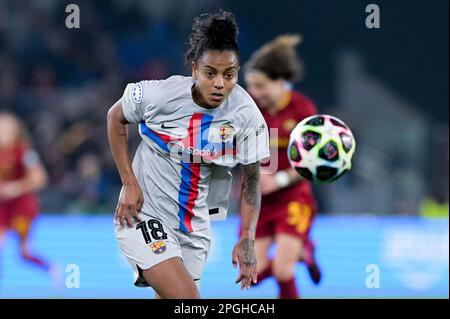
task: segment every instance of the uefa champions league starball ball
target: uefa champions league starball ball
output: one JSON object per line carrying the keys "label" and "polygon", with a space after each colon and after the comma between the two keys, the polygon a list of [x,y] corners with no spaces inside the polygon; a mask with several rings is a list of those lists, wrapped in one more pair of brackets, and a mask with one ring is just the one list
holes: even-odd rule
{"label": "uefa champions league starball ball", "polygon": [[288,156],[291,166],[305,179],[314,182],[330,182],[335,181],[351,169],[352,165],[352,160],[355,150],[356,145],[354,137],[350,129],[344,122],[337,118],[330,115],[316,115],[306,118],[298,123],[291,133],[288,148]]}

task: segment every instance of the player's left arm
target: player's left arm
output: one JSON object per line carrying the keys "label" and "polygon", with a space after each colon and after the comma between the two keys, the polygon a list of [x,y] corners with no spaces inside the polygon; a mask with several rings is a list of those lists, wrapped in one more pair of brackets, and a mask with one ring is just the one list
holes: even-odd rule
{"label": "player's left arm", "polygon": [[[266,195],[287,187],[294,185],[305,179],[301,175],[296,172],[294,168],[290,167],[284,170],[281,170],[274,174],[262,174],[261,181],[262,186],[261,190],[263,195]],[[300,121],[305,118],[319,113],[316,106],[307,96],[302,95],[301,111],[296,115],[298,116],[297,120]]]}
{"label": "player's left arm", "polygon": [[[294,168],[290,167],[285,170],[281,171],[281,178],[279,174],[276,181],[281,187],[279,188],[283,188],[292,185],[296,184],[302,180],[306,180],[300,176],[301,175],[296,172]],[[299,122],[305,118],[314,115],[318,114],[318,110],[315,104],[308,96],[302,95],[302,112],[299,114],[298,121]]]}
{"label": "player's left arm", "polygon": [[26,194],[38,191],[47,185],[48,180],[48,176],[45,169],[40,161],[37,153],[33,150],[28,150],[23,157],[23,162],[25,169],[25,176],[20,179],[8,182],[3,182],[0,188],[0,197],[4,199],[14,199]]}
{"label": "player's left arm", "polygon": [[287,187],[298,183],[299,181],[304,180],[301,175],[296,172],[294,168],[290,167],[279,171],[274,174],[261,174],[261,191],[263,195],[266,195]]}
{"label": "player's left arm", "polygon": [[[297,173],[295,169],[290,167],[285,170],[281,171],[281,178],[279,174],[276,181],[281,187],[279,188],[283,188],[292,185],[296,184],[302,180],[306,180]],[[303,111],[301,116],[298,120],[300,121],[304,118],[314,115],[318,114],[317,108],[314,102],[309,98],[303,95]],[[286,177],[282,176],[284,172]]]}
{"label": "player's left arm", "polygon": [[242,188],[241,205],[241,217],[242,223],[241,236],[238,242],[233,249],[232,261],[235,268],[238,264],[240,271],[235,283],[241,283],[241,289],[248,289],[252,282],[256,283],[257,279],[256,257],[254,247],[256,227],[259,215],[261,203],[260,180],[260,162],[258,161],[255,163],[244,165],[244,172]]}

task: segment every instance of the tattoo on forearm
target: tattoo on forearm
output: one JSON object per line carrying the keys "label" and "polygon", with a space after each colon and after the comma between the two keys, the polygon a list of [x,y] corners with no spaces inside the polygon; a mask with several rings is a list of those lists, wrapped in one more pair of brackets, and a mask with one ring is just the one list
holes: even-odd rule
{"label": "tattoo on forearm", "polygon": [[256,258],[254,248],[254,240],[248,239],[243,239],[239,245],[241,256],[243,256],[243,262],[244,264],[253,265],[256,263]]}
{"label": "tattoo on forearm", "polygon": [[255,163],[244,166],[244,173],[243,188],[242,193],[244,198],[250,205],[254,206],[258,206],[260,199],[259,185],[260,171],[260,162]]}

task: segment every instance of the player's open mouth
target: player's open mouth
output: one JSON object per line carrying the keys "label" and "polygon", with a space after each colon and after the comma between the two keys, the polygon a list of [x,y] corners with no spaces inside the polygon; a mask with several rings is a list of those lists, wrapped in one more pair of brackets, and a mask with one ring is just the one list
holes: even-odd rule
{"label": "player's open mouth", "polygon": [[223,96],[223,94],[218,93],[214,93],[210,95],[213,97],[211,98],[215,101],[219,101],[222,100]]}

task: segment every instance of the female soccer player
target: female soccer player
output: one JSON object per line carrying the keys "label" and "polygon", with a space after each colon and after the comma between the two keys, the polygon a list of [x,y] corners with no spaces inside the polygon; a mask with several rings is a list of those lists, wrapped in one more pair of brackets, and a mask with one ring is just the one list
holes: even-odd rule
{"label": "female soccer player", "polygon": [[25,261],[29,262],[46,271],[50,270],[50,264],[42,259],[30,253],[28,247],[28,239],[32,223],[39,212],[39,207],[37,197],[34,193],[44,187],[47,181],[47,175],[42,165],[36,152],[31,148],[30,141],[23,125],[16,116],[9,113],[1,112],[0,115],[0,249],[6,231],[13,230],[19,235],[21,255]]}
{"label": "female soccer player", "polygon": [[[268,133],[264,119],[254,102],[244,89],[237,85],[239,66],[239,48],[237,42],[238,29],[232,13],[221,11],[215,14],[204,14],[194,19],[185,60],[192,71],[192,77],[173,76],[165,80],[154,80],[128,84],[121,99],[108,112],[108,134],[110,145],[123,185],[115,215],[115,232],[120,248],[134,270],[136,286],[144,287],[151,286],[160,298],[199,298],[198,286],[210,246],[210,218],[226,213],[228,203],[227,198],[231,180],[229,170],[239,162],[245,166],[241,210],[242,220],[242,235],[232,252],[232,263],[240,269],[236,283],[241,282],[241,289],[250,287],[252,281],[256,283],[256,261],[254,249],[255,229],[259,213],[260,201],[259,177],[260,173],[260,160],[269,157]],[[137,150],[132,165],[129,161],[126,125],[130,123],[139,123],[139,131],[143,140]]]}
{"label": "female soccer player", "polygon": [[[303,119],[316,113],[316,107],[304,94],[292,89],[292,82],[298,79],[302,69],[301,64],[295,52],[295,48],[300,42],[300,37],[296,35],[284,35],[276,38],[256,51],[245,66],[245,79],[248,91],[255,100],[261,111],[269,127],[278,129],[278,136],[270,136],[271,162],[278,161],[277,172],[273,174],[262,174],[260,179],[262,196],[261,211],[257,226],[255,248],[258,265],[259,282],[270,276],[274,276],[278,283],[280,290],[279,298],[299,298],[295,282],[294,272],[296,263],[300,260],[305,261],[313,281],[317,284],[320,280],[320,272],[314,257],[313,246],[309,236],[309,232],[316,213],[316,205],[310,183],[302,179],[288,163],[287,150],[290,133],[297,123]],[[269,260],[268,254],[269,248],[274,242],[277,248],[273,260]]]}

